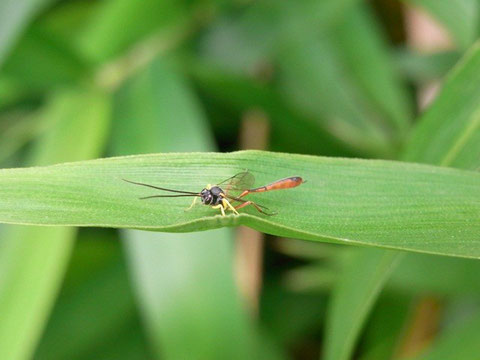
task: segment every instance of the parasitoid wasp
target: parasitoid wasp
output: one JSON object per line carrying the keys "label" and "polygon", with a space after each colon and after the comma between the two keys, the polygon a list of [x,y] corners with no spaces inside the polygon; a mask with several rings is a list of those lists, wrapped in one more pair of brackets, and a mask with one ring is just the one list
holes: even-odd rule
{"label": "parasitoid wasp", "polygon": [[[202,203],[216,209],[220,209],[222,215],[225,216],[225,210],[231,210],[234,214],[239,215],[238,210],[247,206],[252,205],[261,213],[268,215],[275,215],[275,213],[271,213],[264,211],[269,209],[250,200],[243,199],[243,197],[251,193],[255,193],[292,188],[301,185],[304,181],[301,177],[297,176],[289,177],[275,181],[267,185],[252,188],[255,181],[254,177],[248,170],[237,174],[215,185],[208,185],[200,192],[195,192],[169,189],[148,184],[136,182],[124,179],[123,180],[129,183],[147,187],[168,192],[175,193],[175,195],[153,195],[139,198],[143,199],[177,197],[195,197],[190,207],[185,210],[190,210],[195,204],[199,197]],[[240,203],[235,206],[231,204],[236,202]]]}

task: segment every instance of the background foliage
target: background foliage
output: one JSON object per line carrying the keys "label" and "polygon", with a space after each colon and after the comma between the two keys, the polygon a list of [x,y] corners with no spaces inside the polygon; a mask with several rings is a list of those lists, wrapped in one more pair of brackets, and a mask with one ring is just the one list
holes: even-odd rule
{"label": "background foliage", "polygon": [[[2,168],[39,166],[119,155],[177,152],[229,151],[256,148],[288,153],[328,156],[311,158],[265,153],[238,153],[231,155],[186,154],[183,161],[202,175],[198,177],[158,156],[158,175],[134,167],[143,157],[125,159],[125,173],[154,180],[156,176],[172,184],[206,183],[212,174],[223,176],[223,165],[236,160],[266,181],[288,169],[298,169],[310,181],[294,194],[265,196],[267,204],[292,212],[262,222],[254,216],[241,217],[242,223],[267,232],[261,247],[246,255],[241,248],[258,235],[230,228],[178,234],[119,229],[0,225],[0,359],[348,359],[470,359],[480,357],[480,289],[478,284],[480,224],[480,49],[478,43],[480,4],[477,0],[434,1],[274,0],[241,1],[209,0],[174,1],[166,0],[5,0],[0,3],[0,163]],[[92,180],[93,163],[75,166],[0,171],[0,220],[5,223],[82,224],[82,211],[67,213],[84,201],[70,190],[77,186],[99,212],[96,224],[138,228],[147,217],[142,211],[164,215],[149,229],[177,219],[184,202],[131,205],[128,197],[108,204],[108,193],[127,194],[128,185]],[[412,20],[416,14],[432,18],[449,44],[432,49],[418,45]],[[287,237],[355,242],[389,248],[420,251],[415,253],[295,240]],[[259,258],[261,263],[245,269],[252,276],[246,284],[239,281],[241,262]],[[204,208],[203,229],[235,224],[226,219],[221,224]],[[433,83],[440,92],[424,109],[419,100]],[[64,214],[57,215],[40,206],[63,200]],[[320,190],[306,185],[326,184],[328,197]],[[116,208],[133,223],[114,217]],[[357,160],[344,158],[399,160],[404,162]],[[424,253],[476,258],[468,259],[430,255]]]}

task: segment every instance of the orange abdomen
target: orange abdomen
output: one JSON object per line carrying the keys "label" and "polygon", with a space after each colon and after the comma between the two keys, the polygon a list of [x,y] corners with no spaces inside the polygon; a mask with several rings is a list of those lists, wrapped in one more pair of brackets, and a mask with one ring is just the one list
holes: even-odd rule
{"label": "orange abdomen", "polygon": [[272,190],[276,190],[292,188],[300,185],[303,183],[303,179],[301,177],[295,176],[294,177],[290,177],[279,180],[267,185],[256,188],[246,190],[238,197],[243,197],[249,193],[258,192],[263,192]]}
{"label": "orange abdomen", "polygon": [[291,177],[279,180],[270,184],[265,186],[266,190],[266,191],[271,190],[285,189],[292,188],[298,186],[303,183],[303,179],[300,177],[294,176],[296,177]]}

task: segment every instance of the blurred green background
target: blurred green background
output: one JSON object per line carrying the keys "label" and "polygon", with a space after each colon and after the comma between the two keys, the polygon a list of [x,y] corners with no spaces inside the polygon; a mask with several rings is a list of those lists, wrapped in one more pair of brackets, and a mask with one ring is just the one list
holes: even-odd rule
{"label": "blurred green background", "polygon": [[[480,9],[480,0],[412,0],[406,1],[315,0],[0,0],[0,164],[2,168],[52,164],[100,157],[158,152],[264,150],[344,157],[399,159],[477,170],[480,166],[479,134],[480,64],[476,59]],[[470,260],[369,250],[266,236],[244,227],[186,234],[167,234],[115,229],[26,227],[0,225],[0,359],[399,359],[480,359],[480,265]],[[468,119],[469,149],[452,154],[448,134],[457,131],[454,121]],[[429,105],[448,74],[455,82],[429,113]],[[455,78],[465,52],[469,54],[468,70]],[[441,129],[421,125],[439,120]]]}

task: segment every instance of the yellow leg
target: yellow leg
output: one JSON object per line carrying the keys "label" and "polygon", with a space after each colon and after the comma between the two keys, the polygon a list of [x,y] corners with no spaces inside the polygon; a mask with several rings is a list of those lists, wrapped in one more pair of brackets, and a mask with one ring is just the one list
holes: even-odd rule
{"label": "yellow leg", "polygon": [[211,207],[214,209],[218,209],[218,207],[221,211],[222,216],[225,216],[224,206],[221,204]]}
{"label": "yellow leg", "polygon": [[186,209],[184,210],[187,211],[188,211],[192,209],[196,203],[196,202],[198,198],[196,197],[195,197],[191,205]]}
{"label": "yellow leg", "polygon": [[232,211],[237,215],[239,215],[238,211],[234,208],[228,200],[224,198],[225,199],[222,199],[223,206],[226,208],[224,209],[228,208]]}

